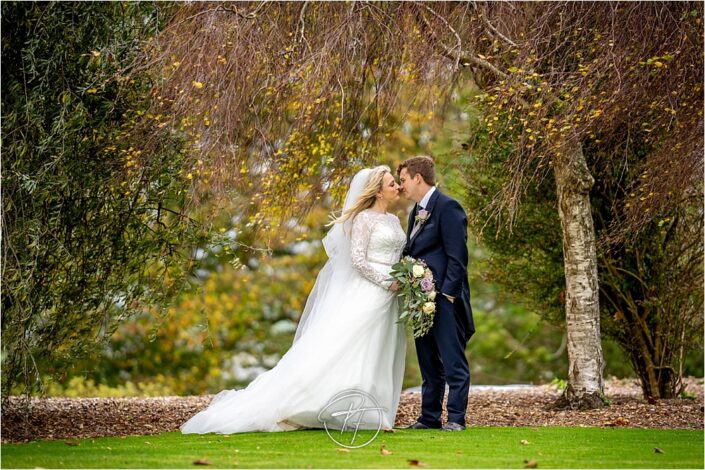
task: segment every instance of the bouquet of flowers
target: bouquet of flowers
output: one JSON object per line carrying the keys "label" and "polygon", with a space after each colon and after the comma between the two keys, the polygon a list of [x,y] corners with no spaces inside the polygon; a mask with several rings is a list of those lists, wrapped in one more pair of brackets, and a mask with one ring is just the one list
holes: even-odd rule
{"label": "bouquet of flowers", "polygon": [[398,321],[411,327],[414,337],[418,338],[426,334],[433,325],[436,306],[434,302],[436,297],[435,282],[431,271],[423,260],[416,260],[408,255],[392,266],[390,275],[399,282],[400,288],[398,296],[403,300],[402,312]]}

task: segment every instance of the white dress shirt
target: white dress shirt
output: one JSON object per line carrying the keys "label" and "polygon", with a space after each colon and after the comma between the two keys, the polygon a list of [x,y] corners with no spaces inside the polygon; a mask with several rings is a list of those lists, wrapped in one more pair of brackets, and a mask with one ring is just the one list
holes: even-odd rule
{"label": "white dress shirt", "polygon": [[421,209],[425,209],[428,204],[429,201],[431,196],[437,188],[435,186],[431,186],[431,187],[427,192],[419,203],[419,205]]}

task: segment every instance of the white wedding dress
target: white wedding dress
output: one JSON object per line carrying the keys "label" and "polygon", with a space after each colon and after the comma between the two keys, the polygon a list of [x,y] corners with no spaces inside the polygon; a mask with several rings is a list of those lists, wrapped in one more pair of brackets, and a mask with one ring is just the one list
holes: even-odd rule
{"label": "white wedding dress", "polygon": [[[258,431],[272,432],[324,427],[318,416],[333,397],[342,392],[356,390],[372,395],[381,408],[382,428],[393,428],[399,402],[405,363],[406,337],[404,326],[397,323],[399,315],[399,298],[388,289],[390,267],[400,259],[406,236],[396,216],[367,209],[358,214],[352,222],[351,233],[338,232],[338,236],[347,242],[332,247],[325,244],[330,257],[341,261],[324,266],[310,295],[292,346],[274,368],[260,375],[243,390],[223,390],[215,396],[208,407],[194,416],[180,427],[182,433],[234,433]],[[373,421],[359,425],[360,429],[376,428],[380,424]],[[351,267],[345,274],[345,264]]]}

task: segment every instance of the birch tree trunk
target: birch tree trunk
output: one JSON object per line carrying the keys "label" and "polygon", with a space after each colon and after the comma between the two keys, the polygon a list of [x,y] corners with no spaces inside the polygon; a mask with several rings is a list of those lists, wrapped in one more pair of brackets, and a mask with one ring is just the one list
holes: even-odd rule
{"label": "birch tree trunk", "polygon": [[562,156],[554,159],[554,171],[557,189],[559,214],[561,220],[566,288],[566,323],[568,356],[569,360],[568,383],[563,396],[551,406],[555,408],[590,409],[605,406],[603,391],[603,371],[604,365],[600,338],[599,293],[595,235],[589,193],[595,181],[590,173],[583,154],[582,146],[578,143]]}

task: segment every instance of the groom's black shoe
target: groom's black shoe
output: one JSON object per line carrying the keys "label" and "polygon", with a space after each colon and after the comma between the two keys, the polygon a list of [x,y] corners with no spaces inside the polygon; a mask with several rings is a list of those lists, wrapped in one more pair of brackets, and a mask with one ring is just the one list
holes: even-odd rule
{"label": "groom's black shoe", "polygon": [[412,424],[404,427],[401,429],[431,429],[430,427],[420,422],[417,421]]}
{"label": "groom's black shoe", "polygon": [[460,431],[465,430],[465,426],[458,423],[452,422],[447,422],[447,423],[443,425],[442,430],[445,431]]}

